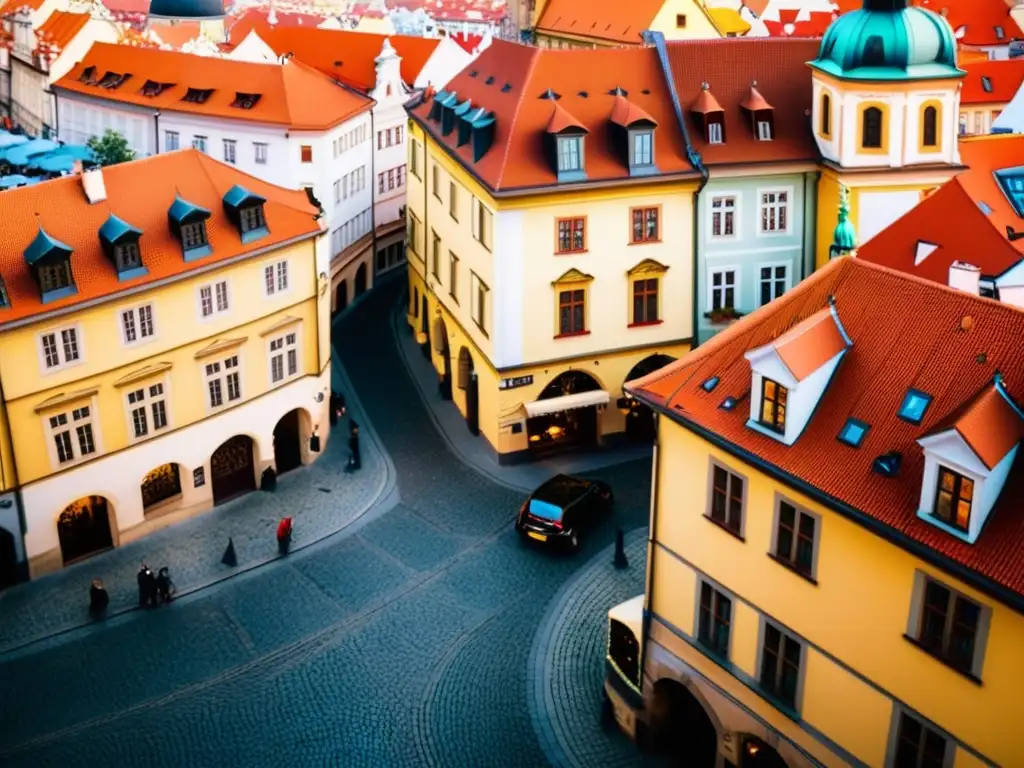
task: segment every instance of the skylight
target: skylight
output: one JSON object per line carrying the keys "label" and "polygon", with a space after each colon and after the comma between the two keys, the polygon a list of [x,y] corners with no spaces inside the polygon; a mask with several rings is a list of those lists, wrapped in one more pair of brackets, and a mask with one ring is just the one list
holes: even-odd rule
{"label": "skylight", "polygon": [[981,82],[983,90],[987,93],[992,93],[993,89],[992,85],[991,78],[987,76],[981,76]]}
{"label": "skylight", "polygon": [[837,439],[842,442],[852,447],[859,447],[870,427],[869,425],[856,419],[849,418],[838,434]]}
{"label": "skylight", "polygon": [[906,394],[898,414],[900,418],[913,424],[920,424],[932,400],[931,396],[918,390],[913,389],[909,389]]}
{"label": "skylight", "polygon": [[977,203],[979,209],[986,215],[992,214],[993,210],[986,202],[978,200]]}
{"label": "skylight", "polygon": [[713,391],[718,384],[720,380],[718,376],[713,376],[703,382],[702,387],[707,393]]}
{"label": "skylight", "polygon": [[1005,32],[1003,26],[995,26],[994,29],[997,39],[1003,40],[1005,36]]}
{"label": "skylight", "polygon": [[721,402],[720,406],[723,410],[730,411],[735,407],[737,403],[737,399],[732,396],[728,396]]}
{"label": "skylight", "polygon": [[900,453],[893,451],[877,457],[873,461],[872,467],[874,471],[886,477],[890,477],[895,476],[898,472],[902,462],[902,457]]}
{"label": "skylight", "polygon": [[1002,190],[1013,206],[1018,217],[1024,218],[1024,167],[1015,167],[996,171],[995,176]]}

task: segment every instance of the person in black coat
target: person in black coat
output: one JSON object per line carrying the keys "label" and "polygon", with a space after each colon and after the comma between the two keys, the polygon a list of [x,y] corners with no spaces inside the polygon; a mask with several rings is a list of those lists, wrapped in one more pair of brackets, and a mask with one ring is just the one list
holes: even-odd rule
{"label": "person in black coat", "polygon": [[169,575],[169,568],[165,566],[160,569],[156,579],[156,587],[159,597],[159,602],[167,603],[171,601],[172,592],[174,591],[174,585]]}
{"label": "person in black coat", "polygon": [[143,562],[137,577],[139,589],[139,595],[140,607],[155,606],[157,598],[157,582],[156,577],[146,564]]}
{"label": "person in black coat", "polygon": [[90,589],[90,612],[98,616],[104,613],[109,603],[109,596],[101,580],[97,578],[92,581]]}

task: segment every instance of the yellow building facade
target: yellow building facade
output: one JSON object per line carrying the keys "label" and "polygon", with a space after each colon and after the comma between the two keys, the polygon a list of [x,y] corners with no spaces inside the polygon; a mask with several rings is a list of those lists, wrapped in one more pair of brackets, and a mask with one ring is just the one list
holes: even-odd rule
{"label": "yellow building facade", "polygon": [[[0,265],[9,296],[6,311],[24,315],[7,321],[0,313],[0,360],[23,362],[1,366],[5,413],[13,439],[3,446],[2,463],[15,471],[24,517],[24,548],[32,575],[40,575],[105,547],[117,546],[257,487],[266,468],[282,473],[312,461],[327,443],[330,370],[328,254],[315,213],[300,195],[262,183],[193,151],[173,153],[39,185],[48,198],[22,202],[20,190],[7,200],[16,215],[25,203],[40,211],[40,233],[60,246],[39,258],[70,264],[71,292],[35,306],[19,243],[10,243]],[[172,232],[174,215],[184,210],[188,233],[206,243],[189,251]],[[126,226],[113,246],[91,225],[112,215]],[[127,196],[140,178],[162,177],[140,204]],[[131,260],[138,272],[117,273],[102,250]],[[103,201],[90,204],[81,189],[101,196]],[[233,220],[232,201],[248,212]]]}

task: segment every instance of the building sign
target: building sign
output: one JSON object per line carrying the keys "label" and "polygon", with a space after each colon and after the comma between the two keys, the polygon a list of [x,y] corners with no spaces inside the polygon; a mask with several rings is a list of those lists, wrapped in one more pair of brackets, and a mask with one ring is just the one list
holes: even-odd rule
{"label": "building sign", "polygon": [[534,379],[533,375],[527,375],[525,376],[504,378],[500,380],[499,387],[500,390],[507,390],[531,385],[533,383]]}
{"label": "building sign", "polygon": [[1009,53],[1009,58],[1018,58],[1024,56],[1024,40],[1014,40],[1009,43],[1008,49]]}
{"label": "building sign", "polygon": [[193,470],[193,484],[196,489],[205,485],[205,474],[204,467],[201,466]]}

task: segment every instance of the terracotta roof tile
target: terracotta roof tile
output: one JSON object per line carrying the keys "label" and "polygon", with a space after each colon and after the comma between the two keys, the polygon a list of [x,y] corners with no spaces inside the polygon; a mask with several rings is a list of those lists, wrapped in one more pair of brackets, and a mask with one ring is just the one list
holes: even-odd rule
{"label": "terracotta roof tile", "polygon": [[802,381],[840,353],[847,349],[849,345],[839,325],[829,308],[824,308],[791,328],[774,341],[772,345],[782,362],[798,381]]}
{"label": "terracotta roof tile", "polygon": [[[372,101],[343,88],[301,62],[291,61],[284,65],[273,63],[251,63],[141,47],[96,43],[85,56],[55,87],[99,98],[159,109],[289,126],[294,129],[325,130],[371,108]],[[131,77],[117,89],[110,89],[81,82],[79,78],[88,67],[94,67],[98,77],[107,72],[130,73]],[[182,101],[189,89],[214,89],[205,104]],[[142,89],[147,80],[175,84],[156,96],[143,96]],[[262,95],[250,110],[231,106],[238,93]]]}
{"label": "terracotta roof tile", "polygon": [[698,97],[689,107],[689,111],[704,115],[711,113],[717,113],[724,112],[724,108],[720,104],[711,92],[709,87],[702,87]]}
{"label": "terracotta roof tile", "polygon": [[1014,96],[1024,81],[1024,58],[1000,60],[988,60],[960,65],[967,72],[961,93],[961,104],[1008,103]]}
{"label": "terracotta roof tile", "polygon": [[[818,41],[763,38],[736,38],[738,39],[680,41],[667,43],[668,59],[680,102],[687,111],[700,95],[702,84],[706,81],[725,114],[725,143],[710,145],[697,127],[691,112],[686,114],[688,132],[691,142],[707,165],[753,162],[817,161],[819,154],[811,129],[809,116],[812,103],[811,69],[805,64],[817,56],[819,45]],[[749,95],[752,81],[757,82],[757,90],[774,107],[772,141],[758,141],[749,116],[740,106]]]}
{"label": "terracotta roof tile", "polygon": [[962,407],[934,426],[928,434],[937,435],[950,430],[955,430],[987,468],[991,470],[1019,443],[1024,433],[1024,422],[1014,405],[1010,404],[994,383],[989,383]]}
{"label": "terracotta roof tile", "polygon": [[549,0],[536,25],[537,32],[559,35],[579,36],[638,46],[642,43],[642,32],[647,30],[665,3],[665,0],[630,0],[626,2],[619,0]]}
{"label": "terracotta roof tile", "polygon": [[976,46],[1007,45],[1013,37],[1020,35],[1020,29],[1010,16],[1010,6],[1003,0],[917,0],[914,4],[945,16],[961,44]]}
{"label": "terracotta roof tile", "polygon": [[199,37],[202,30],[200,22],[180,22],[172,24],[155,24],[150,27],[150,32],[158,37],[160,41],[174,49],[179,49],[187,43]]}
{"label": "terracotta roof tile", "polygon": [[[746,316],[677,362],[627,386],[630,390],[681,423],[703,429],[799,481],[887,526],[901,536],[925,546],[1024,597],[1024,454],[1017,462],[980,538],[972,546],[917,518],[924,462],[918,439],[976,395],[1000,370],[1009,394],[1018,400],[1024,392],[1024,355],[1019,354],[1024,333],[1024,313],[1010,306],[961,292],[853,258],[838,258],[772,303]],[[769,343],[827,305],[829,295],[834,296],[838,315],[852,343],[803,433],[791,447],[745,426],[750,413],[746,403],[728,412],[719,406],[726,395],[738,396],[751,388],[751,369],[743,354]],[[921,425],[914,426],[896,416],[910,387],[934,397]],[[850,447],[835,439],[849,417],[871,425],[859,448]],[[887,478],[871,470],[875,457],[895,450],[903,456],[897,476]],[[706,392],[700,384],[714,375],[721,379],[714,392]],[[961,330],[963,317],[973,317],[971,331]],[[964,422],[973,436],[972,417]]]}
{"label": "terracotta roof tile", "polygon": [[409,108],[409,114],[428,130],[461,163],[492,190],[504,191],[554,185],[558,177],[540,141],[552,117],[551,101],[541,96],[550,89],[560,96],[556,102],[585,127],[589,133],[585,147],[587,180],[594,181],[630,178],[626,159],[614,155],[609,142],[610,119],[615,105],[615,89],[619,87],[632,102],[659,125],[654,148],[656,165],[662,174],[695,173],[688,161],[671,100],[654,47],[563,50],[544,49],[496,40],[475,61],[448,84],[446,92],[455,92],[460,103],[469,98],[474,108],[481,107],[495,115],[495,131],[491,149],[476,163],[470,146],[457,147],[457,131],[446,137],[440,136],[439,126],[427,119],[432,105],[430,98]]}
{"label": "terracotta roof tile", "polygon": [[8,0],[0,5],[0,9],[5,14],[16,12],[22,8],[26,8],[32,11],[38,11],[46,0]]}
{"label": "terracotta roof tile", "polygon": [[[68,176],[27,187],[10,190],[0,195],[0,269],[12,306],[0,310],[0,324],[114,294],[127,287],[142,285],[255,250],[321,231],[305,193],[273,186],[190,148],[102,169],[108,200],[90,205],[85,197],[80,177]],[[71,264],[78,294],[42,305],[38,288],[26,266],[24,253],[40,229],[72,248]],[[148,275],[121,283],[101,247],[98,231],[112,213],[143,232],[139,245]],[[168,228],[168,210],[177,196],[212,212],[206,228],[213,254],[194,262],[184,262],[180,245]],[[223,213],[222,198],[235,183],[266,199],[265,214],[271,234],[249,245],[242,244],[237,231]]]}
{"label": "terracotta roof tile", "polygon": [[773,110],[773,106],[769,103],[757,89],[756,82],[751,86],[747,96],[740,104],[741,107],[750,111],[758,111]]}
{"label": "terracotta roof tile", "polygon": [[610,120],[614,123],[623,127],[628,127],[640,122],[645,122],[657,126],[657,121],[641,108],[623,96],[620,95],[615,97],[614,104],[611,115]]}
{"label": "terracotta roof tile", "polygon": [[60,50],[67,46],[84,26],[88,23],[90,16],[85,13],[73,13],[55,10],[48,16],[46,20],[36,31],[36,36],[40,45],[45,43]]}
{"label": "terracotta roof tile", "polygon": [[546,128],[546,132],[552,134],[557,134],[570,128],[586,131],[586,127],[575,118],[564,108],[554,101],[551,118]]}

